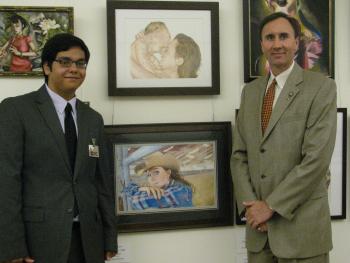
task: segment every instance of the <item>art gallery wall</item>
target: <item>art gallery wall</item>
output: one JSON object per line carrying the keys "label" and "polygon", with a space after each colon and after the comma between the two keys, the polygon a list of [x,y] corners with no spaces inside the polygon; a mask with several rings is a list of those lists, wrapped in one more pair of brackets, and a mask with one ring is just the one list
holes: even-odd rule
{"label": "art gallery wall", "polygon": [[[0,5],[14,6],[74,6],[74,23],[76,35],[84,39],[89,47],[92,54],[88,68],[86,81],[77,93],[78,97],[84,101],[89,101],[91,106],[102,114],[106,124],[156,123],[177,122],[224,121],[233,121],[234,109],[239,107],[240,93],[243,86],[243,37],[242,0],[219,0],[220,6],[220,63],[221,91],[220,95],[208,96],[184,96],[176,97],[172,96],[158,97],[107,97],[107,40],[106,17],[106,1],[102,0],[1,0]],[[211,228],[120,234],[119,239],[128,248],[131,263],[210,263],[214,262],[223,263],[241,263],[241,242],[245,228],[236,226]],[[338,85],[338,107],[350,107],[350,2],[346,0],[336,0],[335,5],[335,79]],[[344,263],[349,262],[350,224],[348,220],[332,221],[334,248],[331,254],[331,262]],[[40,78],[0,78],[0,101],[6,97],[20,95],[38,89],[44,81]]]}

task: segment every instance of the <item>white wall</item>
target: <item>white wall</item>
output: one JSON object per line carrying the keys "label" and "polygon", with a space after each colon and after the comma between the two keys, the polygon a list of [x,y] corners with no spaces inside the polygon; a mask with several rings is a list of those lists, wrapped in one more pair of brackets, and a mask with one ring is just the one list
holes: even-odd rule
{"label": "white wall", "polygon": [[[89,65],[87,78],[83,85],[78,92],[78,97],[85,101],[90,101],[92,107],[98,110],[103,116],[106,124],[153,123],[207,121],[233,121],[233,110],[239,107],[240,93],[243,86],[243,57],[242,0],[219,0],[220,6],[220,43],[221,95],[211,96],[162,97],[107,97],[107,51],[106,6],[105,0],[26,0],[1,0],[0,5],[14,6],[74,6],[75,34],[84,39],[89,47],[92,55]],[[235,251],[241,245],[237,243],[237,236],[242,235],[243,227],[232,226],[213,228],[151,232],[128,234],[120,234],[119,239],[129,245],[132,263],[197,263],[210,263],[214,262],[223,263],[237,263]],[[335,37],[335,78],[338,85],[338,107],[350,107],[350,58],[349,49],[350,37],[350,19],[349,15],[350,5],[349,0],[336,0],[335,5],[336,10]],[[331,254],[331,262],[340,263],[349,263],[350,224],[349,220],[333,221],[333,234],[334,248]],[[44,81],[39,78],[0,78],[0,101],[9,96],[19,95],[37,89]]]}

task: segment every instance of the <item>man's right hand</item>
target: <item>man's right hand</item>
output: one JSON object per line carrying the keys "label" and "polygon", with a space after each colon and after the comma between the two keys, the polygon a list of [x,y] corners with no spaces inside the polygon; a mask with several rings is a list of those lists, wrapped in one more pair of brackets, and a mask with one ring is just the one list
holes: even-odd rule
{"label": "man's right hand", "polygon": [[268,230],[268,228],[267,223],[262,223],[264,224],[260,224],[257,229],[259,232],[267,232]]}
{"label": "man's right hand", "polygon": [[254,201],[249,201],[243,202],[243,206],[244,205],[246,209],[245,216],[247,220],[247,222],[253,229],[257,229],[261,224],[265,223],[273,216],[274,212],[265,201],[253,200]]}

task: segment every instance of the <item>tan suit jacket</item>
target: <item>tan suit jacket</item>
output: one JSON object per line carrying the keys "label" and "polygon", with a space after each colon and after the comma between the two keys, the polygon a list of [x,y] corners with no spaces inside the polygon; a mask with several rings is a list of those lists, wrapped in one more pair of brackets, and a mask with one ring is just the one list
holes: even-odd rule
{"label": "tan suit jacket", "polygon": [[301,258],[310,257],[326,253],[332,248],[330,216],[326,182],[326,174],[329,170],[329,166],[334,146],[336,133],[336,86],[333,80],[314,72],[304,71],[296,63],[274,107],[270,121],[264,135],[261,130],[261,115],[262,103],[267,83],[269,77],[262,77],[246,85],[242,93],[241,104],[234,131],[233,152],[231,159],[231,166],[238,209],[240,214],[244,212],[243,201],[254,200],[265,200],[276,212],[268,222],[268,233],[261,233],[247,225],[246,230],[247,250],[255,252],[262,250],[268,238],[269,244],[274,255],[281,258]]}

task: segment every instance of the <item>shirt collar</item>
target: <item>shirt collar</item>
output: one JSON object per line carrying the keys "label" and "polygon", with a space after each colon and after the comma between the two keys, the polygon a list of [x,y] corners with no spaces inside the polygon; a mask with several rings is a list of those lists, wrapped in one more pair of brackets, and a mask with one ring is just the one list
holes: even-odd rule
{"label": "shirt collar", "polygon": [[270,76],[267,87],[268,87],[273,80],[275,78],[278,85],[278,86],[281,90],[284,86],[294,66],[294,63],[296,62],[293,61],[290,67],[281,73],[278,76],[274,76],[272,72],[270,72]]}
{"label": "shirt collar", "polygon": [[52,100],[56,110],[58,112],[61,114],[63,114],[68,101],[69,103],[71,104],[72,108],[73,114],[76,115],[76,97],[74,97],[71,99],[69,101],[66,100],[56,93],[50,89],[46,83],[45,82],[46,89],[48,93]]}

